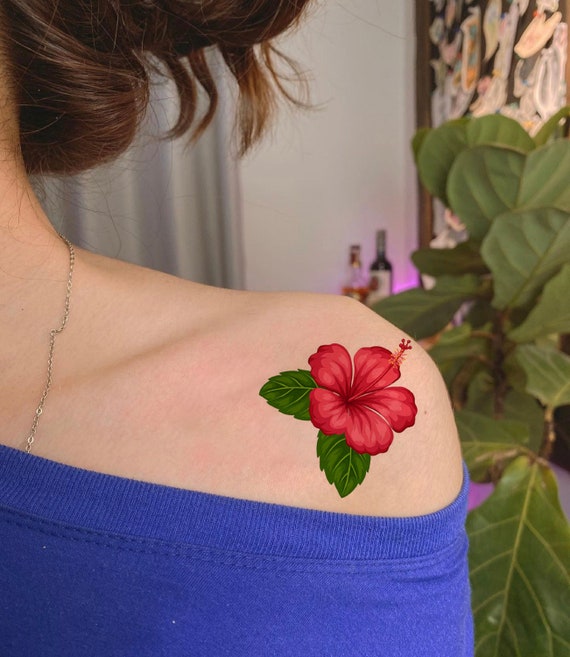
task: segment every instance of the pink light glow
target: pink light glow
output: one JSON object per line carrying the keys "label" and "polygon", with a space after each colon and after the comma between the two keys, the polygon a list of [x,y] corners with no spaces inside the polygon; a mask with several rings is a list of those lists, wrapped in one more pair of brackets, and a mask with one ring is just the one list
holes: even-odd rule
{"label": "pink light glow", "polygon": [[470,511],[478,507],[491,495],[494,489],[494,485],[490,483],[484,484],[470,483],[468,498],[468,510]]}
{"label": "pink light glow", "polygon": [[408,274],[407,279],[394,284],[394,288],[393,293],[396,294],[413,289],[419,288],[419,278],[417,273],[413,274]]}

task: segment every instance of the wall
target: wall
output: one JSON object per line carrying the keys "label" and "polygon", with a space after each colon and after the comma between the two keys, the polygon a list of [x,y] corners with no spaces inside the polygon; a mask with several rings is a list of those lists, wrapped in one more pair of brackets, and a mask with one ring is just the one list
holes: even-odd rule
{"label": "wall", "polygon": [[395,268],[396,290],[416,284],[415,271],[408,258],[417,243],[416,178],[409,145],[414,129],[414,21],[412,0],[397,3],[392,0],[340,0],[318,3],[298,32],[282,40],[282,47],[311,73],[312,100],[323,108],[307,113],[282,111],[273,136],[241,164],[246,282],[250,290],[297,290],[338,293],[343,280],[350,243],[362,243],[364,264],[368,265],[374,257],[374,235],[377,228],[388,229],[388,255]]}

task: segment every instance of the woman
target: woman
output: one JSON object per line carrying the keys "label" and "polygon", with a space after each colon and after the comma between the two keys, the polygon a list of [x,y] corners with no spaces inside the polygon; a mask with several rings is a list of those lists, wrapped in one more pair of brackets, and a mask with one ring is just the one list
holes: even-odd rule
{"label": "woman", "polygon": [[[149,71],[160,66],[177,81],[182,109],[173,134],[202,131],[214,112],[216,89],[203,53],[210,47],[219,49],[240,90],[239,122],[244,152],[261,135],[276,96],[284,91],[273,66],[272,38],[299,22],[308,0],[98,0],[4,0],[1,7],[0,104],[0,351],[0,653],[3,657],[70,656],[364,655],[461,657],[472,654],[464,530],[466,484],[453,418],[441,378],[427,356],[388,323],[351,300],[304,294],[254,294],[206,287],[74,248],[54,230],[32,191],[29,174],[75,173],[114,158],[130,144],[147,104]],[[364,464],[374,455],[364,482],[350,494],[328,484],[314,452],[318,429],[320,442],[343,436],[341,448]],[[281,371],[310,371],[303,422],[271,408],[278,405],[265,384]],[[211,110],[201,122],[195,117],[197,82],[209,93]],[[320,465],[334,482],[321,450]]]}

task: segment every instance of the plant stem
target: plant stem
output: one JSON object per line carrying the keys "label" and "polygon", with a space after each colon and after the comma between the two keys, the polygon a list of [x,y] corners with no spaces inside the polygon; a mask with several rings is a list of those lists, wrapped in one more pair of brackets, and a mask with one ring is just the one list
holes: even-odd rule
{"label": "plant stem", "polygon": [[556,439],[554,416],[554,408],[548,406],[545,411],[544,436],[543,443],[540,452],[540,457],[548,461],[551,457]]}
{"label": "plant stem", "polygon": [[497,313],[494,322],[493,361],[493,376],[495,384],[494,389],[494,414],[495,418],[499,419],[503,417],[505,408],[505,400],[508,389],[508,384],[506,375],[504,370],[505,350],[505,336],[504,327],[505,317],[504,313]]}
{"label": "plant stem", "polygon": [[454,410],[460,410],[464,407],[467,395],[467,389],[479,362],[485,362],[485,364],[490,364],[487,360],[481,357],[470,357],[463,365],[454,380],[451,387],[451,397]]}
{"label": "plant stem", "polygon": [[487,339],[491,341],[495,340],[495,336],[493,333],[485,331],[478,330],[474,330],[471,334],[471,337],[478,338],[476,337]]}

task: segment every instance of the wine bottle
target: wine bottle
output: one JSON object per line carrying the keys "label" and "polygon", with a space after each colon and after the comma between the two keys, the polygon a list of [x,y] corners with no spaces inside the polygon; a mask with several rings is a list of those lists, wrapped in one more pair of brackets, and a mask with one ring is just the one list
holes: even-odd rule
{"label": "wine bottle", "polygon": [[376,234],[376,240],[377,256],[370,268],[369,291],[367,299],[367,304],[372,305],[391,295],[392,293],[392,266],[386,257],[386,230],[378,230]]}
{"label": "wine bottle", "polygon": [[343,295],[365,302],[368,294],[368,280],[362,267],[361,258],[361,249],[360,245],[351,245],[350,250],[348,273],[344,284],[342,290]]}

